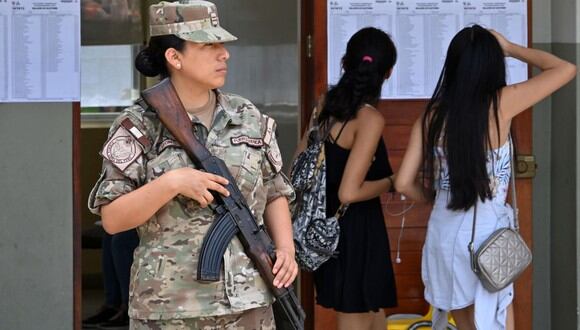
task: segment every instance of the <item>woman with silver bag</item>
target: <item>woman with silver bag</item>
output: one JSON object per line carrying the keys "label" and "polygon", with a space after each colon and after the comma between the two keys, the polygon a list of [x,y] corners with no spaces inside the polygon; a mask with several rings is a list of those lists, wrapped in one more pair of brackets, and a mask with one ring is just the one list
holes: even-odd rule
{"label": "woman with silver bag", "polygon": [[[491,241],[497,243],[498,230],[510,229],[513,238],[517,238],[517,214],[506,202],[512,171],[513,146],[510,134],[511,121],[517,115],[540,101],[574,78],[576,74],[576,66],[546,52],[519,46],[510,42],[497,32],[475,25],[462,29],[451,41],[439,81],[425,112],[414,124],[410,141],[395,183],[398,191],[414,200],[428,200],[434,197],[434,206],[429,219],[422,259],[422,278],[425,285],[425,299],[434,306],[433,329],[443,329],[447,323],[446,312],[451,311],[459,329],[514,329],[514,317],[511,303],[513,299],[513,281],[518,272],[503,277],[504,283],[493,282],[502,279],[485,277],[485,269],[497,267],[485,264],[482,250]],[[510,56],[541,69],[541,73],[526,81],[512,85],[506,85],[505,57]],[[529,262],[529,257],[514,267],[521,272]],[[422,182],[415,180],[420,170],[424,173]],[[518,246],[527,250],[522,240]]]}

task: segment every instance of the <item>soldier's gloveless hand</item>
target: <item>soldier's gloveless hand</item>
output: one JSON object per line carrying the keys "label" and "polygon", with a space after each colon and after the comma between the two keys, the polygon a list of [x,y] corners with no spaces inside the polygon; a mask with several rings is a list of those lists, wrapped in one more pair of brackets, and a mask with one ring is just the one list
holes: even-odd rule
{"label": "soldier's gloveless hand", "polygon": [[295,254],[293,248],[286,248],[282,247],[276,249],[276,261],[273,267],[272,273],[276,275],[273,283],[278,288],[284,287],[288,287],[292,284],[296,277],[298,273],[298,266],[295,259]]}
{"label": "soldier's gloveless hand", "polygon": [[220,176],[187,167],[170,171],[165,174],[171,176],[170,181],[174,186],[177,192],[198,202],[203,209],[213,202],[213,196],[210,192],[211,189],[225,196],[229,196],[229,192],[224,186],[228,184],[228,180]]}

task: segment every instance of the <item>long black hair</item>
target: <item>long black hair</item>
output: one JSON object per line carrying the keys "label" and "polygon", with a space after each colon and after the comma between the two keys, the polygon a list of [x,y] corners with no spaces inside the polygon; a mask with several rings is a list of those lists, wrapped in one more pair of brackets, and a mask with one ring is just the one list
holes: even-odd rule
{"label": "long black hair", "polygon": [[423,121],[425,163],[423,171],[424,179],[433,188],[435,148],[442,145],[446,155],[449,173],[451,198],[447,207],[452,210],[467,210],[475,204],[478,197],[482,200],[493,198],[487,171],[487,152],[492,149],[489,131],[489,118],[494,118],[499,141],[500,132],[498,116],[499,92],[506,84],[505,61],[502,49],[496,38],[487,30],[478,25],[473,25],[458,32],[450,43],[443,69],[433,95],[427,106]]}
{"label": "long black hair", "polygon": [[355,117],[358,110],[365,103],[376,105],[379,99],[382,85],[386,77],[387,72],[394,66],[397,56],[396,48],[389,35],[377,28],[369,27],[360,30],[353,35],[347,43],[346,52],[342,60],[342,64],[344,72],[337,84],[328,90],[324,98],[324,104],[318,118],[319,123],[328,123],[331,117],[339,121],[346,121]]}
{"label": "long black hair", "polygon": [[166,49],[173,48],[181,52],[185,47],[186,41],[174,35],[163,35],[161,36],[154,36],[150,38],[148,46],[139,52],[135,59],[135,66],[137,70],[147,77],[154,77],[160,75],[162,79],[169,76],[165,55]]}

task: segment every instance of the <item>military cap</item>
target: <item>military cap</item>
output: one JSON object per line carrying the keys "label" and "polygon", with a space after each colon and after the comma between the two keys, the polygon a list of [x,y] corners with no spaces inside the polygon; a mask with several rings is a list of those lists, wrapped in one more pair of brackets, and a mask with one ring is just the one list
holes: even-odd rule
{"label": "military cap", "polygon": [[149,14],[150,18],[150,36],[174,35],[182,39],[198,43],[219,43],[237,40],[237,38],[220,26],[216,5],[208,1],[192,0],[182,0],[178,2],[167,2],[163,1],[157,4],[151,5]]}

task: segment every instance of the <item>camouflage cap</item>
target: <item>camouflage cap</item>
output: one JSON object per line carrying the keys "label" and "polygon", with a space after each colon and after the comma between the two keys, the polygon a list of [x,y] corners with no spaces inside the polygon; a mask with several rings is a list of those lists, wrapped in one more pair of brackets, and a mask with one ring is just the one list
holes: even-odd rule
{"label": "camouflage cap", "polygon": [[199,43],[219,43],[237,40],[237,37],[234,36],[220,26],[216,5],[208,1],[192,0],[182,0],[178,2],[162,2],[150,6],[150,36],[174,35],[183,39]]}

